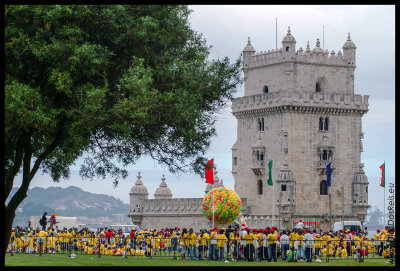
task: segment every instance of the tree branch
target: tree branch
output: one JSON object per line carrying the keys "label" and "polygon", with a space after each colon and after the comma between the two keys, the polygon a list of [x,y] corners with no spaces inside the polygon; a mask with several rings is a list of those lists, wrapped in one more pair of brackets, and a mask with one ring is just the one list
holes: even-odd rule
{"label": "tree branch", "polygon": [[40,166],[43,160],[57,147],[61,140],[62,133],[63,127],[64,126],[60,125],[57,132],[56,136],[53,141],[47,149],[40,155],[38,157],[36,160],[34,165],[29,175],[30,180],[29,181],[33,178]]}

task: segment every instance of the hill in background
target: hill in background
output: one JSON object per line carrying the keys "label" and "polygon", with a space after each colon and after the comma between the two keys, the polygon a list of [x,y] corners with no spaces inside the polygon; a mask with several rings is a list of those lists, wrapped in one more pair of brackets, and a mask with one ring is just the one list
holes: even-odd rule
{"label": "hill in background", "polygon": [[[37,187],[28,190],[27,196],[17,210],[13,225],[14,226],[18,225],[24,227],[28,225],[29,216],[42,216],[45,210],[49,215],[56,213],[60,216],[74,216],[78,217],[78,223],[97,225],[107,225],[119,222],[125,225],[129,220],[127,214],[129,210],[129,205],[124,203],[119,199],[108,195],[91,193],[74,186],[71,186],[66,188],[56,187],[43,188]],[[13,188],[7,201],[7,203],[16,192],[18,188]]]}

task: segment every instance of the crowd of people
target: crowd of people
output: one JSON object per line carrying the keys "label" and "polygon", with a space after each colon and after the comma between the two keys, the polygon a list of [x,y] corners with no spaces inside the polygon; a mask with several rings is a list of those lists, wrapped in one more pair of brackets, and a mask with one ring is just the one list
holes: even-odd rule
{"label": "crowd of people", "polygon": [[194,232],[193,228],[171,228],[137,230],[133,227],[129,234],[124,234],[122,230],[116,231],[106,227],[99,229],[95,232],[85,229],[72,228],[68,229],[38,228],[34,230],[30,227],[22,228],[18,226],[13,229],[9,242],[8,253],[50,253],[78,251],[87,254],[91,254],[126,257],[130,256],[145,257],[159,255],[171,255],[183,260],[237,261],[241,260],[254,261],[266,260],[270,262],[279,260],[288,261],[320,261],[324,257],[347,258],[353,256],[362,258],[371,254],[387,258],[394,257],[394,230],[388,227],[382,230],[378,229],[372,241],[364,231],[356,231],[344,230],[336,232],[325,232],[300,228],[296,228],[291,231],[286,230],[278,231],[276,227],[269,227],[258,229],[251,229],[242,224],[234,227],[203,229],[198,232]]}

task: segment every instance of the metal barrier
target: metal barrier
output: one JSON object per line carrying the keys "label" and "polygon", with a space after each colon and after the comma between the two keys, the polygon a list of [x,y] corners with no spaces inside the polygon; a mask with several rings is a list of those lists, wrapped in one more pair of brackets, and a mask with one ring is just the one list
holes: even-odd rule
{"label": "metal barrier", "polygon": [[395,254],[394,242],[382,240],[366,240],[362,239],[350,240],[324,239],[307,241],[291,239],[283,245],[279,241],[274,244],[270,244],[266,241],[235,239],[201,239],[198,234],[195,239],[171,238],[163,238],[148,236],[133,239],[118,236],[109,238],[102,237],[72,237],[52,236],[43,238],[43,243],[38,236],[30,236],[12,237],[7,250],[11,255],[18,253],[35,253],[40,255],[44,253],[63,254],[70,256],[74,254],[90,254],[99,256],[146,257],[170,257],[174,259],[198,260],[237,261],[241,260],[254,261],[266,260],[270,261],[280,259],[290,261],[298,261],[310,259],[324,259],[328,262],[332,260],[349,259],[362,262],[366,259],[388,258],[393,262]]}

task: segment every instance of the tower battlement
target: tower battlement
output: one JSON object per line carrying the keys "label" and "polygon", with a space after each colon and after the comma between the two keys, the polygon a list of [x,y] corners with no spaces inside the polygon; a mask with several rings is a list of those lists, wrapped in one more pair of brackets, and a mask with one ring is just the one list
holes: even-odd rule
{"label": "tower battlement", "polygon": [[327,49],[324,51],[320,51],[316,50],[304,51],[300,46],[300,48],[296,55],[286,60],[283,54],[282,48],[276,50],[272,49],[272,50],[258,52],[254,53],[251,57],[251,62],[249,62],[247,67],[248,69],[255,68],[268,65],[279,64],[285,62],[297,62],[303,64],[316,64],[338,66],[344,66],[351,65],[343,56],[342,52],[340,50],[336,53],[333,49],[330,54]]}

